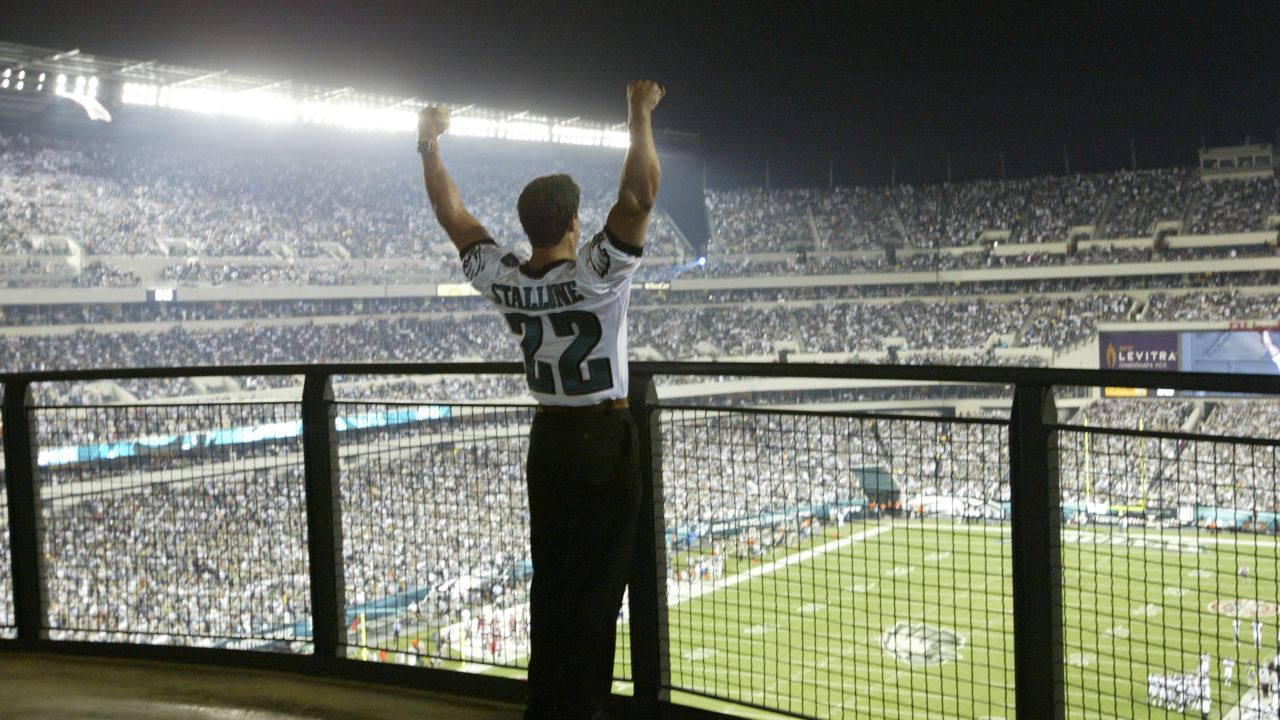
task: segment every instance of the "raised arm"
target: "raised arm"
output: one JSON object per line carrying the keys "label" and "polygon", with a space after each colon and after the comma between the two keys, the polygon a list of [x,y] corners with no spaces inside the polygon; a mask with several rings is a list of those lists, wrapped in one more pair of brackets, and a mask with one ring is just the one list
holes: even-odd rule
{"label": "raised arm", "polygon": [[429,107],[420,111],[418,128],[419,138],[418,149],[421,157],[426,191],[438,222],[448,235],[454,246],[460,250],[479,240],[491,238],[489,233],[463,205],[457,187],[444,166],[440,153],[438,139],[449,127],[449,114],[447,108]]}
{"label": "raised arm", "polygon": [[661,169],[652,133],[651,113],[665,93],[665,89],[654,81],[638,80],[628,84],[628,124],[630,143],[622,170],[618,199],[608,215],[606,227],[617,238],[631,245],[643,247],[650,213],[655,203],[661,180]]}

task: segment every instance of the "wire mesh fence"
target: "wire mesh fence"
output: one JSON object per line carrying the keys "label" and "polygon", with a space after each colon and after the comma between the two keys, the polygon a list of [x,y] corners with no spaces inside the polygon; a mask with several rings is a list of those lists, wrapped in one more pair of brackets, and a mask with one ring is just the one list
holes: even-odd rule
{"label": "wire mesh fence", "polygon": [[[1277,491],[1280,486],[1280,447],[1274,436],[1280,403],[1259,401],[1100,403],[1059,429],[1064,526],[1061,542],[1067,717],[1165,717],[1168,712],[1220,717],[1268,719],[1277,717],[1276,672],[1280,651],[1280,626],[1278,622],[1280,546],[1276,538]],[[1096,417],[1109,405],[1112,417]],[[1195,435],[1181,430],[1194,424]]]}
{"label": "wire mesh fence", "polygon": [[[728,713],[751,707],[803,718],[1014,717],[1012,554],[1008,412],[990,409],[965,417],[682,406],[669,402],[658,407],[663,540],[671,689],[690,693]],[[1280,402],[1251,398],[1183,398],[1143,401],[1089,400],[1069,391],[1058,430],[1064,663],[1067,717],[1139,718],[1184,712],[1251,720],[1273,720],[1280,658]],[[50,638],[309,652],[311,611],[300,403],[76,404],[73,395],[43,392],[33,411],[39,452],[40,541],[48,603],[44,627]],[[346,633],[338,639],[347,658],[524,676],[528,664],[530,556],[526,466],[530,405],[391,401],[385,395],[422,389],[380,386],[336,403]],[[0,638],[15,635],[6,494],[0,496]],[[625,603],[614,670],[617,680],[633,677]]]}
{"label": "wire mesh fence", "polygon": [[[5,483],[5,460],[0,452],[0,638],[11,638],[16,636],[13,601],[11,542],[9,530],[8,501],[8,489]],[[4,399],[4,387],[0,384],[0,404]]]}
{"label": "wire mesh fence", "polygon": [[342,434],[340,441],[341,486],[346,600],[350,625],[346,640],[349,656],[380,661],[439,666],[469,662],[523,669],[528,651],[528,524],[523,462],[530,408],[517,406],[420,405],[340,402],[338,417],[371,418],[402,417],[413,421]]}
{"label": "wire mesh fence", "polygon": [[95,406],[37,406],[33,408],[39,453],[36,481],[41,502],[40,539],[48,601],[46,628],[50,638],[300,652],[310,636],[310,599],[299,409],[298,403],[239,403],[235,404]]}
{"label": "wire mesh fence", "polygon": [[[509,670],[513,676],[524,676],[529,654],[529,593],[533,570],[529,549],[529,516],[525,466],[533,407],[526,405],[383,402],[337,402],[339,429],[351,425],[339,438],[347,621],[346,656],[374,661],[454,669],[482,665]],[[630,680],[629,624],[625,615],[619,622],[616,673],[619,680]]]}
{"label": "wire mesh fence", "polygon": [[662,410],[663,486],[669,568],[667,599],[670,626],[671,684],[674,689],[804,717],[973,717],[1010,715],[1013,699],[1009,546],[1003,506],[1007,499],[1007,424],[994,420],[928,419],[670,407]]}

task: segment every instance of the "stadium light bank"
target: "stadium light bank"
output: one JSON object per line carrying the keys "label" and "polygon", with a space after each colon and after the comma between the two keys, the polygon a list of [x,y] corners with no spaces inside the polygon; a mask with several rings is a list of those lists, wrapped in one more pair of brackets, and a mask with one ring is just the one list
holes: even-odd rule
{"label": "stadium light bank", "polygon": [[[127,82],[122,85],[121,100],[122,105],[144,106],[248,119],[277,124],[305,123],[359,130],[401,133],[413,133],[416,129],[417,113],[406,104],[394,107],[380,107],[371,104],[333,100],[300,100],[281,93],[162,86],[154,84]],[[523,112],[508,119],[458,113],[452,117],[449,135],[625,149],[629,144],[629,136],[625,131],[569,125],[561,122],[528,119]]]}
{"label": "stadium light bank", "polygon": [[[276,125],[308,124],[364,131],[412,134],[416,129],[416,111],[429,103],[425,100],[359,92],[355,89],[314,86],[283,80],[146,61],[92,55],[76,49],[64,50],[0,41],[0,103],[7,97],[35,100],[51,95],[77,103],[95,121],[112,122],[109,108],[137,106],[245,119]],[[629,147],[629,136],[623,125],[559,118],[466,105],[451,107],[453,117],[449,133],[456,136],[620,149]]]}

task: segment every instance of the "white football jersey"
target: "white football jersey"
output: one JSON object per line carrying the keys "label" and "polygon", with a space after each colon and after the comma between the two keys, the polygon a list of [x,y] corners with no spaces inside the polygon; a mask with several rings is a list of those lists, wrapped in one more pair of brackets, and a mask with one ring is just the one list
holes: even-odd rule
{"label": "white football jersey", "polygon": [[576,260],[561,260],[532,272],[516,254],[488,239],[476,242],[461,251],[464,273],[474,288],[498,308],[512,333],[519,337],[530,393],[540,404],[582,406],[627,397],[629,380],[628,362],[627,317],[631,280],[640,264],[642,248],[627,244],[605,229],[580,248]]}

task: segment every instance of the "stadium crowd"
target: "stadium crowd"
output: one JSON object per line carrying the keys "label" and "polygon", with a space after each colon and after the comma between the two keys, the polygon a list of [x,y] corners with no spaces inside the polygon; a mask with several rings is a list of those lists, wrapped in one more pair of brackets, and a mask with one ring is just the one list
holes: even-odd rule
{"label": "stadium crowd", "polygon": [[[189,239],[203,256],[271,256],[280,246],[301,257],[329,257],[336,244],[356,258],[437,258],[442,267],[453,251],[427,206],[413,153],[359,152],[274,147],[271,153],[254,152],[250,147],[192,144],[177,146],[120,139],[91,141],[26,133],[0,133],[0,250],[5,254],[37,253],[35,238],[51,236],[69,237],[91,255],[131,256],[160,255],[162,241]],[[543,164],[459,162],[453,173],[472,211],[499,241],[528,247],[514,213],[516,194],[527,180],[548,170]],[[599,229],[616,194],[618,158],[611,157],[607,170],[600,159],[571,170],[583,189],[581,212],[584,235]],[[653,255],[682,255],[673,227],[659,220],[650,241]]]}
{"label": "stadium crowd", "polygon": [[[121,492],[104,482],[65,500],[55,501],[43,528],[48,545],[50,633],[57,638],[210,645],[233,638],[300,640],[309,637],[309,588],[302,469],[294,454],[265,467],[205,478],[178,471],[148,478]],[[527,602],[527,527],[512,524],[511,513],[524,506],[523,435],[515,431],[501,438],[456,445],[398,441],[399,453],[372,452],[344,461],[341,481],[345,580],[349,608],[371,612],[388,598],[402,597],[394,611],[405,615],[410,603],[420,606],[422,630],[457,621],[482,600],[486,604]],[[438,592],[476,578],[485,580],[474,592]]]}
{"label": "stadium crowd", "polygon": [[[232,457],[230,461],[256,468],[209,477],[171,466],[129,475],[127,484],[84,475],[88,486],[53,502],[44,526],[49,548],[50,628],[56,638],[213,645],[231,638],[306,639],[309,602],[299,449],[295,440],[271,458]],[[763,555],[812,531],[805,516],[840,522],[867,500],[863,473],[874,467],[889,471],[903,499],[938,496],[975,500],[987,508],[1008,500],[1008,432],[1002,424],[968,421],[789,415],[681,409],[663,415],[664,502],[669,527],[715,531],[729,553]],[[501,615],[527,601],[527,527],[511,525],[511,513],[523,506],[523,433],[512,427],[488,424],[464,443],[451,443],[438,433],[382,433],[361,438],[363,449],[341,464],[348,605],[405,621],[404,637],[475,618]],[[1253,511],[1277,511],[1274,449],[1227,443],[1177,443],[1106,434],[1104,428],[1177,432],[1196,419],[1197,403],[1185,400],[1106,400],[1087,406],[1069,422],[1092,428],[1087,464],[1083,432],[1067,432],[1060,438],[1063,500],[1139,503],[1168,508],[1189,502]],[[1197,432],[1220,435],[1270,437],[1280,420],[1275,402],[1225,400],[1206,402]],[[192,422],[181,407],[115,413],[130,420],[125,432]],[[417,392],[431,386],[407,380],[373,385],[353,379],[346,401]],[[292,419],[296,406],[255,405],[256,424]],[[517,378],[491,378],[495,394],[519,387]],[[389,642],[385,626],[375,643],[395,649],[401,630]],[[9,566],[0,564],[0,587]],[[449,654],[442,641],[434,651]]]}
{"label": "stadium crowd", "polygon": [[[1179,447],[1176,459],[1163,466],[1162,501],[1238,509],[1247,512],[1280,512],[1280,485],[1277,481],[1277,470],[1280,466],[1280,447],[1240,443],[1194,441]],[[1275,401],[1259,400],[1224,400],[1212,404],[1198,429],[1202,434],[1249,438],[1275,438],[1275,428],[1280,427],[1280,409]]]}
{"label": "stadium crowd", "polygon": [[1251,320],[1275,320],[1280,314],[1280,292],[1247,293],[1234,289],[1217,291],[1203,291],[1178,294],[1168,293],[1153,293],[1149,298],[1141,319],[1145,321]]}
{"label": "stadium crowd", "polygon": [[[39,238],[66,236],[95,256],[161,255],[164,242],[190,240],[199,255],[191,262],[168,266],[159,279],[183,285],[396,283],[461,280],[455,257],[423,202],[412,157],[374,153],[377,163],[356,153],[285,151],[261,154],[245,148],[97,140],[91,141],[12,132],[0,138],[0,254],[16,256],[52,252]],[[1216,233],[1258,230],[1280,206],[1280,187],[1274,179],[1202,183],[1182,169],[885,188],[707,191],[706,200],[715,228],[707,265],[650,263],[643,277],[661,281],[677,277],[925,271],[1142,261],[1154,257],[1148,249],[1103,247],[1077,254],[1035,253],[1006,256],[992,254],[989,247],[965,253],[926,253],[891,259],[883,253],[887,243],[929,248],[979,245],[985,232],[1008,233],[994,239],[1022,244],[1065,240],[1073,228],[1100,228],[1095,237],[1151,237],[1155,221],[1188,219],[1191,232]],[[516,191],[528,177],[546,170],[533,161],[484,161],[458,163],[457,180],[472,209],[499,241],[526,246],[513,212]],[[80,273],[10,273],[0,281],[11,285],[136,286],[141,280],[128,268],[97,260]],[[585,233],[600,227],[613,196],[616,169],[588,162],[574,171],[583,187],[582,215]],[[667,215],[656,214],[649,243],[651,258],[686,258],[690,254]],[[336,259],[350,254],[357,262],[264,265],[237,257]],[[789,260],[759,260],[741,254],[798,251],[809,253]],[[875,257],[839,255],[849,251],[873,251]],[[395,257],[395,262],[358,262]]]}
{"label": "stadium crowd", "polygon": [[1201,195],[1191,221],[1191,233],[1205,235],[1230,233],[1264,228],[1269,216],[1280,213],[1280,196],[1275,179],[1252,178],[1248,179],[1227,179],[1206,183],[1201,186]]}
{"label": "stadium crowd", "polygon": [[[116,141],[83,143],[40,135],[0,134],[0,254],[0,282],[23,285],[136,286],[142,281],[116,258],[160,254],[167,239],[188,238],[202,255],[164,270],[159,279],[179,285],[270,285],[461,280],[456,258],[425,205],[411,153],[376,162],[332,152],[263,154]],[[1280,206],[1280,186],[1275,179],[1203,183],[1185,170],[1163,170],[874,189],[708,191],[706,200],[715,230],[707,265],[690,264],[675,227],[661,214],[655,220],[648,254],[682,260],[648,264],[642,279],[833,274],[1118,263],[1272,253],[1271,247],[1156,252],[1148,247],[1095,246],[1077,253],[995,254],[993,244],[1064,242],[1075,228],[1093,227],[1093,237],[1151,237],[1161,221],[1183,222],[1194,234],[1257,231]],[[994,349],[1067,350],[1089,337],[1100,322],[1277,319],[1280,295],[1222,286],[1277,284],[1274,271],[1248,273],[812,288],[638,294],[631,315],[631,346],[662,358],[776,356],[781,348],[813,353],[880,352],[907,364],[1043,364],[1043,353],[994,355]],[[47,532],[59,540],[51,618],[59,630],[153,638],[163,635],[297,637],[307,601],[304,549],[297,546],[300,483],[295,466],[94,494],[58,507]],[[842,507],[866,501],[859,470],[888,468],[906,496],[941,495],[996,502],[1008,500],[1004,427],[974,422],[727,415],[707,411],[666,422],[667,502],[673,524],[710,523],[804,506]],[[6,370],[282,362],[517,360],[504,320],[472,298],[2,308],[4,324],[176,321],[181,325],[152,332],[106,328],[0,338]],[[352,604],[479,581],[478,587],[422,602],[435,623],[459,621],[473,599],[521,601],[524,534],[494,531],[522,500],[519,441],[513,437],[469,447],[429,444],[388,457],[372,454],[343,469]],[[1064,435],[1062,496],[1175,505],[1184,501],[1275,511],[1274,452],[1247,445],[1190,443],[1093,432]],[[86,444],[156,431],[189,432],[296,420],[298,378],[242,378],[216,397],[241,401],[269,388],[289,393],[285,403],[134,408],[84,414],[44,412],[39,432],[44,445]],[[1275,407],[1258,402],[1104,401],[1093,404],[1072,421],[1099,427],[1157,430],[1268,437],[1280,423]],[[392,400],[506,400],[525,396],[520,377],[481,378],[339,377],[334,390],[347,405]],[[540,168],[507,161],[459,165],[457,179],[474,212],[499,240],[522,246],[513,193]],[[616,186],[616,166],[579,171],[584,233],[601,225]],[[114,386],[139,399],[196,396],[195,382],[122,380]],[[65,384],[37,388],[37,402],[78,404],[103,400],[103,388]],[[38,239],[61,234],[80,244],[88,255],[83,271],[75,274]],[[224,558],[193,540],[216,530],[238,534]],[[841,397],[861,400],[912,396],[901,391],[851,390]],[[234,328],[187,327],[203,320],[244,320]],[[927,249],[891,260],[885,244]],[[465,532],[450,532],[459,514],[477,519]],[[346,321],[272,322],[328,314]],[[1126,291],[1158,289],[1143,305]],[[50,486],[78,480],[62,472],[49,474]],[[119,553],[130,561],[106,568],[100,560]],[[263,532],[290,534],[287,542],[263,539]],[[786,259],[747,257],[754,253],[789,253]]]}
{"label": "stadium crowd", "polygon": [[879,455],[870,421],[847,418],[760,415],[711,410],[683,411],[674,410],[663,414],[664,501],[670,526],[677,527],[758,516],[797,508],[836,504],[850,505],[866,499],[856,471],[865,466],[872,466]]}
{"label": "stadium crowd", "polygon": [[1154,236],[1157,222],[1183,220],[1196,187],[1192,172],[1182,169],[1154,170],[1122,172],[1109,177],[1112,198],[1115,205],[1114,211],[1104,224],[1104,236],[1122,238]]}
{"label": "stadium crowd", "polygon": [[916,186],[900,185],[885,189],[837,188],[830,190],[773,190],[751,189],[707,192],[707,202],[716,230],[710,253],[727,256],[806,249],[824,251],[875,250],[904,239],[907,246],[934,248],[978,245],[986,232],[1008,233],[1007,240],[1016,243],[1066,242],[1075,227],[1092,236],[1111,238],[1154,237],[1157,222],[1186,222],[1191,234],[1262,231],[1269,216],[1280,211],[1280,184],[1274,178],[1201,182],[1183,168],[1090,175],[1046,176],[1027,179]]}
{"label": "stadium crowd", "polygon": [[[795,342],[801,352],[842,352],[883,349],[885,338],[905,336],[909,348],[983,348],[991,333],[1014,335],[1018,346],[1061,348],[1077,342],[1100,321],[1124,319],[1133,301],[1125,295],[1092,295],[1061,299],[1041,297],[996,302],[977,298],[948,304],[944,313],[913,299],[896,303],[865,304],[849,301],[806,303],[692,306],[684,313],[673,313],[668,305],[638,305],[633,312],[632,346],[637,348],[652,347],[668,360],[710,355],[741,356],[774,354],[776,342]],[[485,310],[458,315],[435,313],[388,318],[376,316],[355,323],[328,317],[324,322],[248,323],[232,328],[199,328],[180,325],[152,332],[79,329],[69,334],[10,335],[0,339],[9,367],[15,370],[69,369],[88,361],[97,366],[131,367],[321,361],[443,361],[466,357],[499,360],[513,359],[503,320],[495,313]],[[386,311],[389,306],[375,305],[370,310]]]}

